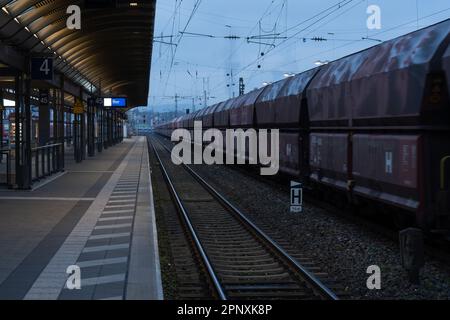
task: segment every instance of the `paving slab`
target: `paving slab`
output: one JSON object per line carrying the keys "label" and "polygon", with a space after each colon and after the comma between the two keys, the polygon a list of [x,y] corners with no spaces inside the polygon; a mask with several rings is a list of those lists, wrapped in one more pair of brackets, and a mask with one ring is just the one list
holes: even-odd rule
{"label": "paving slab", "polygon": [[[147,144],[145,137],[135,137],[110,148],[79,164],[67,157],[65,173],[30,191],[20,191],[0,190],[0,276],[0,299],[163,299],[162,291],[150,175]],[[66,273],[67,267],[80,264],[82,289],[68,290],[66,282],[70,275]]]}

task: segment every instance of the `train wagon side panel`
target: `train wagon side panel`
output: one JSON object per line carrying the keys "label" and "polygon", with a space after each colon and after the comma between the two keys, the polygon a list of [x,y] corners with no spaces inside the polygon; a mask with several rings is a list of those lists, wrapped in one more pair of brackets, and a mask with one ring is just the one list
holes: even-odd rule
{"label": "train wagon side panel", "polygon": [[214,113],[218,106],[218,104],[217,104],[208,108],[205,112],[203,118],[203,128],[208,128],[208,129],[213,127],[214,119]]}
{"label": "train wagon side panel", "polygon": [[230,126],[240,128],[249,127],[253,126],[254,122],[254,117],[255,103],[260,95],[266,88],[260,88],[243,95],[236,98],[230,110]]}
{"label": "train wagon side panel", "polygon": [[301,112],[302,104],[302,99],[306,97],[305,90],[314,76],[319,72],[320,68],[316,68],[307,71],[290,78],[282,88],[277,96],[275,103],[276,103],[275,112],[275,123],[281,127],[298,127],[299,123],[307,123],[307,117],[302,118]]}
{"label": "train wagon side panel", "polygon": [[300,176],[300,171],[299,156],[301,151],[299,141],[301,135],[297,132],[280,132],[279,150],[280,160],[279,167],[279,171],[293,176]]}
{"label": "train wagon side panel", "polygon": [[353,137],[353,176],[355,183],[353,190],[355,193],[412,211],[416,212],[419,208],[420,203],[419,178],[419,153],[421,149],[421,137],[418,135],[395,135],[373,134],[355,134]]}
{"label": "train wagon side panel", "polygon": [[275,113],[277,108],[284,108],[284,106],[281,102],[277,104],[276,99],[279,93],[282,88],[290,79],[283,79],[272,84],[266,87],[268,88],[262,92],[255,103],[256,123],[257,126],[260,127],[268,126],[276,124],[275,119]]}
{"label": "train wagon side panel", "polygon": [[440,229],[450,229],[450,138],[450,132],[431,132],[423,135],[423,167],[425,179],[423,183],[424,197],[426,201],[424,204],[424,216],[417,217],[425,224]]}
{"label": "train wagon side panel", "polygon": [[311,180],[332,186],[343,190],[347,190],[347,166],[348,134],[338,133],[310,133],[310,176]]}
{"label": "train wagon side panel", "polygon": [[445,74],[447,85],[447,91],[450,95],[450,44],[447,48],[447,49],[443,56],[442,62],[442,66]]}
{"label": "train wagon side panel", "polygon": [[233,98],[229,100],[225,101],[218,104],[214,112],[214,127],[217,128],[225,128],[229,127],[230,115],[230,108],[233,102]]}

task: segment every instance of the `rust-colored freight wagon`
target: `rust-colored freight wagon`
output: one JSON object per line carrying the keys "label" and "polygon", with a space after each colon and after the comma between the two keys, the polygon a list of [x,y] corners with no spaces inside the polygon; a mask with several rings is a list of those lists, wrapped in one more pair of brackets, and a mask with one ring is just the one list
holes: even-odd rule
{"label": "rust-colored freight wagon", "polygon": [[230,122],[230,112],[229,112],[234,100],[233,99],[229,99],[218,104],[215,111],[214,116],[214,127],[220,129],[224,129],[229,128]]}
{"label": "rust-colored freight wagon", "polygon": [[447,88],[447,92],[450,93],[450,45],[449,45],[446,50],[443,56],[442,62],[442,66],[444,71],[444,77],[446,78]]}
{"label": "rust-colored freight wagon", "polygon": [[[325,65],[277,82],[239,97],[222,102],[205,110],[200,117],[205,123],[207,128],[214,127],[224,131],[229,128],[280,129],[280,171],[305,182],[315,189],[326,189],[328,195],[345,194],[349,200],[356,204],[375,203],[380,207],[397,208],[404,212],[409,212],[416,224],[425,229],[450,229],[450,105],[449,101],[450,83],[450,18],[439,23],[340,59]],[[185,119],[182,125],[189,128]]]}
{"label": "rust-colored freight wagon", "polygon": [[306,96],[306,89],[313,78],[317,73],[319,69],[316,68],[302,73],[290,78],[277,94],[274,103],[275,127],[280,128],[280,171],[288,174],[292,174],[303,178],[309,174],[309,138],[308,131],[309,127],[308,110],[308,106]]}
{"label": "rust-colored freight wagon", "polygon": [[235,98],[231,106],[230,111],[230,127],[235,128],[244,128],[253,127],[254,121],[254,108],[255,102],[258,98],[265,88],[261,88],[252,91],[244,95]]}
{"label": "rust-colored freight wagon", "polygon": [[354,195],[358,195],[407,210],[415,214],[416,221],[420,226],[433,228],[448,227],[450,208],[441,205],[445,193],[439,183],[441,160],[450,154],[450,109],[440,62],[443,53],[449,42],[450,19],[441,23],[392,40],[353,55],[338,60],[323,67],[312,81],[307,91],[311,131],[311,178],[319,183],[333,185]]}
{"label": "rust-colored freight wagon", "polygon": [[[307,174],[308,170],[308,148],[309,150],[307,129],[308,127],[308,121],[307,106],[305,92],[306,87],[318,70],[314,69],[302,73],[290,78],[284,79],[267,86],[255,103],[255,126],[259,129],[269,128],[274,129],[279,129],[279,168],[280,172],[290,175],[297,176],[303,176]],[[270,140],[268,143],[270,149]]]}
{"label": "rust-colored freight wagon", "polygon": [[[234,101],[234,99],[229,99],[218,104],[215,110],[214,117],[214,128],[221,130],[223,137],[225,137],[225,130],[230,127],[230,109]],[[223,144],[223,152],[225,152],[226,148],[226,139],[224,139]]]}
{"label": "rust-colored freight wagon", "polygon": [[[234,98],[233,102],[229,110],[230,128],[234,128],[238,130],[248,130],[246,129],[254,130],[254,126],[255,102],[263,91],[266,89],[264,88],[260,88],[238,97]],[[237,137],[234,140],[234,155],[242,161],[248,161],[256,163],[257,161],[257,157],[252,157],[249,161],[250,147],[250,138],[246,138],[244,142],[245,148],[243,152],[238,152],[237,147]],[[232,140],[225,140],[225,146],[233,141]],[[250,130],[246,133],[251,135]],[[257,151],[257,146],[254,150]],[[231,151],[228,148],[227,151]],[[256,145],[257,141],[254,142]]]}
{"label": "rust-colored freight wagon", "polygon": [[219,104],[215,104],[215,105],[208,107],[205,111],[202,118],[202,125],[204,129],[209,129],[213,127],[214,123],[214,114]]}

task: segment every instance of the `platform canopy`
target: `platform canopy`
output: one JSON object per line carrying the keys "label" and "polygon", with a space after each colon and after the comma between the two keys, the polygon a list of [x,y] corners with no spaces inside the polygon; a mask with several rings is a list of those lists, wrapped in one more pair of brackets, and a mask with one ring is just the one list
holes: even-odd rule
{"label": "platform canopy", "polygon": [[[0,0],[0,34],[2,45],[12,49],[1,48],[0,55],[10,55],[13,61],[18,54],[11,54],[11,50],[22,53],[24,59],[29,54],[53,54],[55,70],[63,74],[89,91],[96,91],[100,86],[103,93],[115,96],[128,96],[128,107],[147,104],[153,33],[154,29],[155,5],[156,0],[8,0]],[[81,30],[67,28],[67,21],[72,12],[67,12],[70,5],[77,5],[81,10]]]}

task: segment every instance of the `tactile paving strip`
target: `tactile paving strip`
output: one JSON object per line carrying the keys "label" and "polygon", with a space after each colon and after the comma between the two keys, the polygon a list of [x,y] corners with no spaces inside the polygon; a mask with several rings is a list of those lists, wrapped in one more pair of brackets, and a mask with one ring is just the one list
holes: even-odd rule
{"label": "tactile paving strip", "polygon": [[140,164],[142,160],[142,154],[133,154],[128,164],[111,194],[85,246],[76,263],[81,268],[81,289],[70,289],[64,288],[58,299],[124,299],[127,274],[134,218],[136,210],[137,191],[139,186]]}

